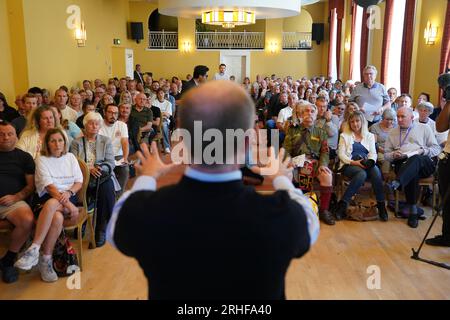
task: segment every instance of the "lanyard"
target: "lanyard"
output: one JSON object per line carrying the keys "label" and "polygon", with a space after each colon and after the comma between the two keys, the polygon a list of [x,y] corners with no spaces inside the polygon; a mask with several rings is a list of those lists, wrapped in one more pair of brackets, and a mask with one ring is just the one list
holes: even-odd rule
{"label": "lanyard", "polygon": [[410,132],[414,125],[411,125],[408,129],[405,136],[403,140],[402,139],[402,131],[400,127],[399,130],[400,128],[399,132],[400,131],[399,137],[400,143],[400,149],[403,146],[406,140],[409,135]]}

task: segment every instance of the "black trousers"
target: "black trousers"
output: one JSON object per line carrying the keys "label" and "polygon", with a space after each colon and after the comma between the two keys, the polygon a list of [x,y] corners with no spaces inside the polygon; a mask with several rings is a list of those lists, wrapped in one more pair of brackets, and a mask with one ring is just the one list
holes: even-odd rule
{"label": "black trousers", "polygon": [[404,161],[394,163],[395,171],[397,175],[397,179],[402,186],[405,193],[406,200],[407,204],[412,205],[416,205],[420,191],[419,184],[419,180],[431,176],[435,171],[435,164],[428,156],[416,155]]}
{"label": "black trousers", "polygon": [[[96,236],[101,232],[105,232],[108,223],[111,217],[112,212],[115,202],[115,197],[114,184],[111,178],[101,184],[99,188],[96,200],[97,202],[96,231],[95,229]],[[96,191],[95,189],[87,190],[94,200]]]}
{"label": "black trousers", "polygon": [[450,159],[439,162],[438,171],[438,179],[439,189],[442,201],[446,202],[442,204],[443,206],[443,220],[442,233],[443,237],[450,240],[450,194],[445,195],[450,192]]}

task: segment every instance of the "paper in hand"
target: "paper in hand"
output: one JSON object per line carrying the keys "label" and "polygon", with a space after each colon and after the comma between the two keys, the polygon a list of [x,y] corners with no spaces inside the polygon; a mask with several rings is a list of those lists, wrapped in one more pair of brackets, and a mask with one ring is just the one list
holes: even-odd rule
{"label": "paper in hand", "polygon": [[305,154],[302,154],[302,155],[292,158],[292,162],[295,168],[300,168],[304,166],[304,161],[305,163],[306,158]]}

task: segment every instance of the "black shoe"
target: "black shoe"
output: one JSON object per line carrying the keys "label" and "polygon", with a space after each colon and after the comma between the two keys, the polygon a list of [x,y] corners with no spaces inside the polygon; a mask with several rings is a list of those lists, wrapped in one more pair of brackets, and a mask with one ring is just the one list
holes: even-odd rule
{"label": "black shoe", "polygon": [[95,240],[96,242],[96,247],[101,247],[105,245],[106,241],[106,233],[103,231],[98,231],[100,232],[96,232]]}
{"label": "black shoe", "polygon": [[330,225],[335,225],[335,220],[333,216],[328,210],[324,210],[324,211],[319,212],[319,216],[320,220],[322,220],[325,224]]}
{"label": "black shoe", "polygon": [[384,203],[378,203],[377,206],[379,214],[380,220],[385,222],[388,221],[388,214]]}
{"label": "black shoe", "polygon": [[433,246],[450,247],[450,239],[445,238],[441,235],[439,235],[433,238],[425,240],[426,244]]}
{"label": "black shoe", "polygon": [[2,273],[2,278],[3,282],[8,283],[13,283],[17,281],[18,279],[18,272],[16,268],[13,267],[15,266],[5,266],[3,265],[1,259],[0,261],[0,269]]}
{"label": "black shoe", "polygon": [[338,202],[337,207],[335,211],[336,220],[339,221],[345,219],[347,216],[347,211],[348,205],[344,200],[343,202],[342,200]]}
{"label": "black shoe", "polygon": [[417,228],[418,226],[418,215],[416,214],[410,214],[408,218],[408,223],[407,221],[408,226],[410,226],[412,228]]}

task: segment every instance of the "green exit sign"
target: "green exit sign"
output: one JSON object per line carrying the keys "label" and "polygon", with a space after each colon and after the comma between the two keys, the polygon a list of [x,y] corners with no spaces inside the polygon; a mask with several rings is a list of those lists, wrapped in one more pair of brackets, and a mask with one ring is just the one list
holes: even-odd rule
{"label": "green exit sign", "polygon": [[121,44],[121,40],[119,39],[115,39],[113,41],[115,46],[116,45],[120,45]]}

